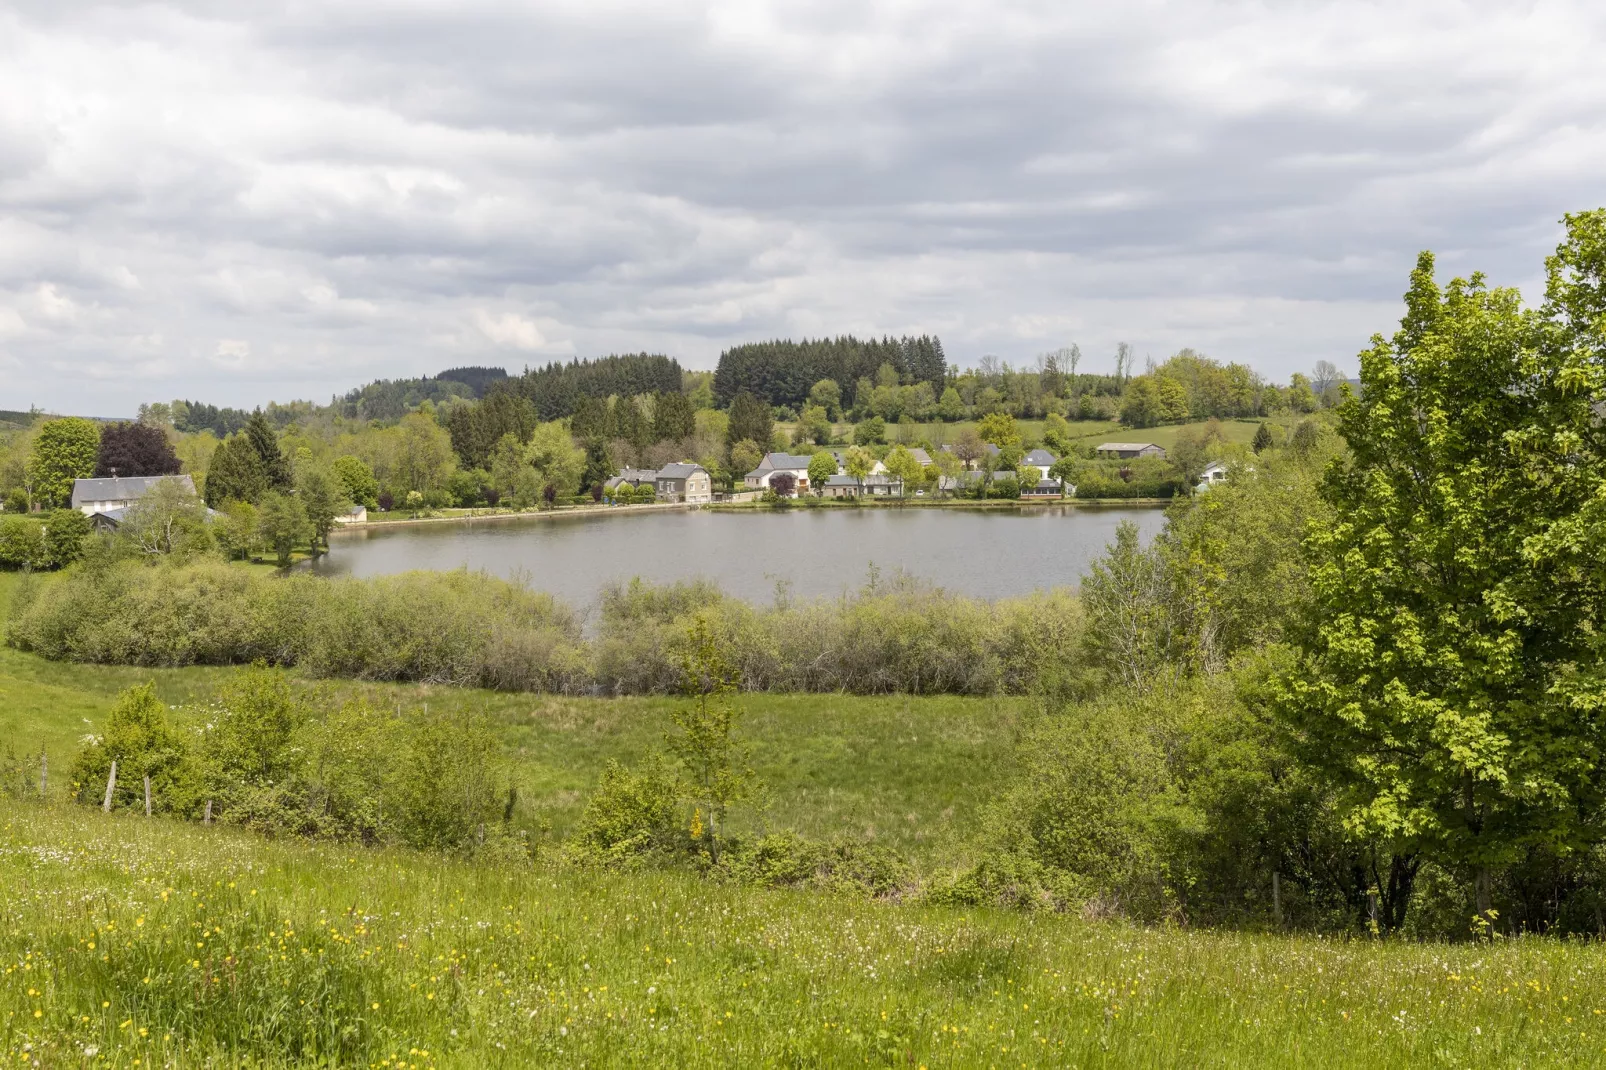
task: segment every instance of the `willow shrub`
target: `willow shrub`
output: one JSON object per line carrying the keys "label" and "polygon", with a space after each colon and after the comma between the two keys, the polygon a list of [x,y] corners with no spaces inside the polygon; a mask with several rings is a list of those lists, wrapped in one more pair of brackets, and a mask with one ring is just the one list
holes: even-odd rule
{"label": "willow shrub", "polygon": [[677,688],[689,616],[695,609],[706,613],[727,659],[737,668],[743,690],[760,691],[939,694],[1025,693],[1052,684],[1078,686],[1083,678],[1081,650],[1085,619],[1075,594],[1061,590],[993,602],[970,599],[902,578],[835,600],[781,601],[770,607],[757,607],[697,584],[657,588],[638,583],[604,598],[595,669],[602,689],[615,694],[668,693]]}
{"label": "willow shrub", "polygon": [[6,632],[12,646],[58,660],[153,666],[263,662],[299,666],[314,675],[569,693],[586,687],[588,676],[578,617],[550,596],[481,574],[418,572],[366,580],[330,580],[304,573],[283,577],[260,576],[218,560],[158,564],[124,561],[75,570],[17,607]]}

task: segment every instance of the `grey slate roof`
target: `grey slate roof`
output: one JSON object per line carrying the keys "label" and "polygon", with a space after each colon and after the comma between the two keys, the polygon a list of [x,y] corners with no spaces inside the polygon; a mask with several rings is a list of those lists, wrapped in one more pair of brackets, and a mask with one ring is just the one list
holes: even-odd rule
{"label": "grey slate roof", "polygon": [[1129,442],[1107,442],[1096,447],[1099,452],[1111,451],[1116,452],[1136,452],[1151,448],[1161,449],[1157,444],[1148,442],[1135,443]]}
{"label": "grey slate roof", "polygon": [[1023,458],[1021,463],[1045,469],[1050,467],[1057,462],[1058,458],[1050,452],[1041,448],[1030,450]]}
{"label": "grey slate roof", "polygon": [[73,508],[79,508],[86,502],[121,500],[130,501],[140,498],[162,479],[177,479],[191,494],[195,492],[193,478],[188,475],[164,476],[103,478],[78,479],[74,481],[71,503]]}
{"label": "grey slate roof", "polygon": [[677,462],[665,466],[657,472],[657,479],[665,479],[684,480],[695,474],[706,471],[701,465],[684,462]]}
{"label": "grey slate roof", "polygon": [[618,474],[607,480],[604,485],[610,489],[614,488],[625,482],[636,484],[654,481],[658,475],[658,470],[629,468],[627,467]]}

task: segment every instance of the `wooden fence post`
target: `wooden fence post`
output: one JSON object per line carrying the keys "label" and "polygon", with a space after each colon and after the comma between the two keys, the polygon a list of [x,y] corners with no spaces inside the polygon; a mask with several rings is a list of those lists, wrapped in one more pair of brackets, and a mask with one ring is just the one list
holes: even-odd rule
{"label": "wooden fence post", "polygon": [[144,790],[145,815],[148,819],[152,815],[151,781],[148,774],[144,776],[143,784]]}
{"label": "wooden fence post", "polygon": [[1280,929],[1283,925],[1283,915],[1280,894],[1280,873],[1274,869],[1272,875],[1272,889],[1275,925]]}
{"label": "wooden fence post", "polygon": [[205,805],[205,810],[203,823],[209,826],[212,822],[212,814],[213,804],[211,799],[207,799]]}
{"label": "wooden fence post", "polygon": [[42,748],[41,753],[40,786],[40,795],[42,799],[46,797],[47,792],[48,772],[48,754]]}
{"label": "wooden fence post", "polygon": [[103,812],[109,813],[111,809],[116,779],[117,762],[114,758],[111,763],[107,785],[103,803]]}

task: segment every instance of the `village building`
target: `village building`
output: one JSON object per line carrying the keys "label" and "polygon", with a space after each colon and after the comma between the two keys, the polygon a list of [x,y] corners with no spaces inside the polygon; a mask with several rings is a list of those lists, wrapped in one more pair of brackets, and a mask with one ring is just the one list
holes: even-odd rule
{"label": "village building", "polygon": [[704,504],[712,502],[712,484],[710,475],[701,465],[687,462],[678,462],[665,466],[657,471],[654,481],[657,496],[660,501],[688,504]]}
{"label": "village building", "polygon": [[[753,490],[769,490],[771,480],[777,475],[784,473],[793,476],[795,489],[800,492],[808,490],[808,468],[811,456],[774,452],[765,455],[758,467],[744,476],[744,487]],[[838,463],[840,469],[841,462],[839,458]]]}
{"label": "village building", "polygon": [[1097,447],[1097,455],[1102,458],[1127,459],[1146,457],[1164,459],[1168,456],[1165,448],[1153,443],[1115,442],[1106,442]]}
{"label": "village building", "polygon": [[74,481],[70,506],[95,520],[97,527],[115,527],[121,524],[128,508],[137,502],[162,480],[175,480],[191,495],[196,494],[193,478],[188,474],[138,477],[81,478]]}

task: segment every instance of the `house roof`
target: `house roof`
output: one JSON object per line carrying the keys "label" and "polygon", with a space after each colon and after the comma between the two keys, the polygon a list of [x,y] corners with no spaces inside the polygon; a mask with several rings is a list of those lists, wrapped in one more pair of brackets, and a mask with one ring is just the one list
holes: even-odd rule
{"label": "house roof", "polygon": [[701,465],[688,462],[677,462],[665,466],[656,472],[656,478],[663,479],[684,480],[695,474],[707,471]]}
{"label": "house roof", "polygon": [[122,500],[131,501],[143,496],[157,483],[164,479],[177,479],[191,494],[195,491],[193,479],[190,475],[104,478],[74,479],[71,503],[73,508],[78,508],[86,502]]}
{"label": "house roof", "polygon": [[1107,451],[1134,452],[1150,448],[1163,449],[1157,444],[1150,442],[1133,443],[1127,442],[1106,442],[1096,448],[1101,452]]}
{"label": "house roof", "polygon": [[1053,453],[1041,448],[1030,450],[1023,458],[1021,463],[1043,468],[1051,467],[1058,459]]}
{"label": "house roof", "polygon": [[614,476],[609,478],[604,485],[609,488],[616,487],[622,483],[628,482],[633,484],[654,481],[658,476],[658,470],[631,468],[627,467]]}
{"label": "house roof", "polygon": [[923,467],[931,465],[933,462],[928,452],[923,447],[907,447],[908,450]]}
{"label": "house roof", "polygon": [[777,452],[766,454],[754,473],[759,473],[769,470],[807,469],[811,457],[807,455],[801,455]]}

